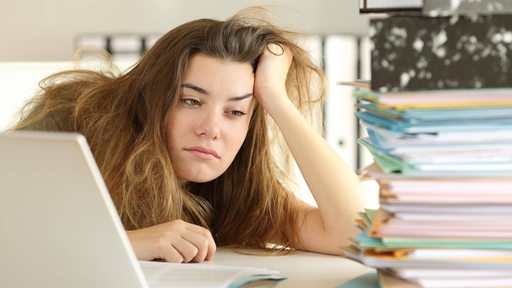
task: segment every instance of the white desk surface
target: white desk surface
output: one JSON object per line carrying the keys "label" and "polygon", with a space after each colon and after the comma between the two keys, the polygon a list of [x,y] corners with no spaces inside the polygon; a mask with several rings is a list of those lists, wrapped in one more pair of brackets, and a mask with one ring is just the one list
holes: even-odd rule
{"label": "white desk surface", "polygon": [[[220,248],[217,251],[212,262],[216,264],[265,268],[279,271],[284,276],[289,278],[278,283],[275,287],[280,288],[292,287],[297,288],[307,287],[318,288],[327,287],[334,288],[372,269],[356,262],[347,259],[340,256],[335,256],[299,251],[293,251],[288,254],[278,256],[256,255],[250,255],[239,253],[232,249]],[[257,253],[257,251],[248,250]]]}

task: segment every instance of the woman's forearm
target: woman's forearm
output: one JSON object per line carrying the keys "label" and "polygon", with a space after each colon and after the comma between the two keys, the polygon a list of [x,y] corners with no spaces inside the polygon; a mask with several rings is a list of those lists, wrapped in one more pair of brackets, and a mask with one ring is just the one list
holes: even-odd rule
{"label": "woman's forearm", "polygon": [[340,253],[339,247],[347,244],[350,236],[357,232],[354,226],[354,219],[362,208],[362,185],[359,179],[352,169],[347,165],[318,132],[311,126],[290,101],[284,101],[280,104],[273,102],[273,111],[269,111],[280,128],[287,144],[319,208],[311,211],[305,215],[303,230],[300,237],[305,249],[328,253]]}

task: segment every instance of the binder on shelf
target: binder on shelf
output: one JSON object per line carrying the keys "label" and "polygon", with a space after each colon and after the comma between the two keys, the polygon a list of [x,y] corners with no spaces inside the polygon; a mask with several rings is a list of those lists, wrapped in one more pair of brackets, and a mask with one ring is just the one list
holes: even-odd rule
{"label": "binder on shelf", "polygon": [[423,0],[359,0],[359,9],[360,13],[366,13],[387,12],[410,11],[421,11],[423,4]]}
{"label": "binder on shelf", "polygon": [[464,15],[489,14],[508,14],[512,13],[512,2],[508,0],[483,0],[479,1],[469,0],[424,0],[423,13],[425,15],[436,17],[437,16]]}
{"label": "binder on shelf", "polygon": [[110,47],[112,54],[121,53],[136,53],[140,55],[144,51],[143,42],[143,38],[138,35],[132,35],[128,34],[126,35],[120,34],[122,35],[114,35],[110,37]]}
{"label": "binder on shelf", "polygon": [[372,78],[371,85],[372,90],[381,92],[425,90],[491,88],[512,87],[512,67],[509,62],[512,57],[512,14],[508,15],[489,15],[446,17],[426,17],[414,15],[400,15],[379,19],[370,19],[370,36],[373,43],[371,69]]}
{"label": "binder on shelf", "polygon": [[384,13],[407,12],[421,12],[423,15],[435,17],[441,16],[462,15],[489,14],[508,14],[512,13],[512,3],[508,0],[481,0],[477,1],[471,0],[359,0],[359,13]]}

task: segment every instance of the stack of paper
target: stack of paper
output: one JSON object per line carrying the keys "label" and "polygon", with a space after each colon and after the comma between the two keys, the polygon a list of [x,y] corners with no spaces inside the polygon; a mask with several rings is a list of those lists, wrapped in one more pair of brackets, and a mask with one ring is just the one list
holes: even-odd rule
{"label": "stack of paper", "polygon": [[412,287],[512,287],[512,89],[484,89],[418,92],[413,97],[411,93],[379,94],[361,87],[356,93],[359,104],[358,118],[367,129],[369,137],[358,140],[373,154],[375,163],[366,169],[366,174],[376,180],[379,185],[380,210],[363,212],[357,224],[363,232],[354,239],[354,245],[346,249],[346,256],[378,269],[381,273],[381,285],[386,287],[385,283],[405,282]]}
{"label": "stack of paper", "polygon": [[[399,93],[379,95],[368,89],[360,89],[356,95],[360,102],[357,116],[366,127],[369,135],[367,139],[358,140],[372,153],[384,172],[400,172],[407,175],[444,176],[451,175],[504,176],[512,174],[512,89],[501,89],[487,90],[483,89],[442,91],[425,91],[421,93]],[[427,106],[425,101],[430,95],[433,99],[439,94],[444,95],[436,101],[432,100]],[[408,99],[406,104],[392,97]],[[452,103],[448,108],[441,103]],[[501,98],[498,102],[493,97]],[[388,100],[383,104],[383,98]]]}

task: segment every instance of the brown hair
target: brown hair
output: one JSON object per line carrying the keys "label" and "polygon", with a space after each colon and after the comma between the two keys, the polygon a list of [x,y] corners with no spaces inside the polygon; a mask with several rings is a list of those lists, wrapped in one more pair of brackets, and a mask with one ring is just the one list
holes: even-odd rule
{"label": "brown hair", "polygon": [[180,84],[190,56],[199,52],[223,59],[251,64],[256,68],[258,59],[270,42],[288,47],[294,56],[287,80],[287,87],[290,98],[304,112],[312,112],[307,109],[314,102],[322,99],[324,92],[323,73],[312,62],[308,53],[295,42],[300,35],[278,28],[264,18],[264,9],[252,8],[241,12],[225,21],[204,19],[188,22],[168,32],[127,72],[121,75],[83,70],[67,71],[53,75],[41,82],[43,93],[27,106],[26,114],[14,129],[38,129],[80,132],[87,139],[126,229],[130,230],[178,219],[204,226],[211,230],[218,245],[237,245],[253,247],[265,247],[269,243],[288,247],[297,240],[298,216],[292,205],[294,196],[287,183],[288,171],[282,160],[291,163],[286,150],[284,145],[273,145],[282,141],[274,124],[260,106],[256,105],[247,136],[232,164],[219,178],[206,183],[192,183],[182,187],[176,177],[166,148],[165,126],[169,114],[178,100]]}

